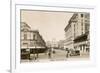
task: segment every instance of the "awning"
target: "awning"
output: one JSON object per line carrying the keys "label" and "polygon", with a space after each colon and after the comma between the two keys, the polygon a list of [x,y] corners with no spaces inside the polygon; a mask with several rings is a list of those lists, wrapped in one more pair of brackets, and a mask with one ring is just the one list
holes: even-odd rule
{"label": "awning", "polygon": [[41,47],[37,46],[39,47],[28,47],[31,48],[36,49],[43,48],[47,48],[45,47]]}
{"label": "awning", "polygon": [[21,49],[33,48],[35,49],[38,48],[47,48],[44,46],[27,46],[29,47],[22,46]]}
{"label": "awning", "polygon": [[82,42],[87,40],[87,34],[82,34],[84,35],[78,36],[78,37],[74,39],[74,43]]}

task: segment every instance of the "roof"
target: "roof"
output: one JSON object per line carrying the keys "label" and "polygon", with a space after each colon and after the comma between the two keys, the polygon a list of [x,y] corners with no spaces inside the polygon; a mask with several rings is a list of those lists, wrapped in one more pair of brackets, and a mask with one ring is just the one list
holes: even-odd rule
{"label": "roof", "polygon": [[25,26],[29,28],[32,28],[25,22],[21,22],[21,27]]}
{"label": "roof", "polygon": [[70,19],[67,26],[66,26],[64,30],[67,31],[65,30],[69,30],[67,29],[71,26],[71,22],[73,21],[73,18],[74,20],[77,15],[77,13],[74,13]]}

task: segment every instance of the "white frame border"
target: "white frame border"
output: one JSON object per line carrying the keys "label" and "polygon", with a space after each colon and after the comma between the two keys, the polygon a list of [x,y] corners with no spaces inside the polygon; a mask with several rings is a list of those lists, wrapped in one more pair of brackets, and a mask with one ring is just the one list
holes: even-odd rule
{"label": "white frame border", "polygon": [[[13,3],[10,5],[14,7],[11,7],[11,71],[12,73],[17,72],[21,71],[20,70],[16,68],[16,60],[15,62],[16,58],[16,54],[14,53],[19,53],[15,51],[16,45],[16,38],[20,36],[16,36],[16,30],[17,32],[16,28],[16,5],[24,5],[22,4],[13,4]],[[54,6],[50,5],[52,6],[40,5],[31,5],[34,6],[39,7],[37,6],[41,7],[45,7],[48,8],[49,7],[53,8],[57,7],[58,9],[61,8],[66,8],[64,9],[69,8],[79,9],[77,8],[82,9],[92,9],[93,15],[94,13],[92,20],[90,21],[93,21],[92,25],[89,27],[91,27],[90,31],[94,31],[92,32],[93,33],[89,35],[92,36],[92,42],[93,40],[92,44],[93,44],[92,47],[96,47],[95,46],[94,39],[96,36],[94,35],[95,31],[92,30],[96,30],[94,29],[95,27],[94,23],[95,25],[95,16],[96,18],[95,11],[95,7],[91,6],[87,7],[88,6],[82,6],[76,5],[70,6],[72,5],[68,6],[69,5],[64,6],[56,5],[58,6]],[[95,51],[91,51],[93,52],[93,56],[92,61],[93,62],[89,63],[90,61],[86,64],[86,66],[90,65],[88,66],[95,66],[96,64],[96,49]],[[70,67],[74,67],[75,65],[70,66],[72,65],[67,66]],[[29,6],[32,4],[24,4]],[[45,63],[45,65],[48,65],[48,63]],[[17,25],[17,26],[19,29],[20,27]],[[54,61],[53,65],[55,63]],[[57,62],[58,64],[60,63],[58,62]],[[52,65],[49,66],[52,67]],[[81,66],[80,64],[79,68]],[[62,64],[64,65],[63,62]],[[73,63],[72,61],[71,63]],[[40,65],[42,65],[41,63]],[[25,66],[24,64],[23,66]],[[38,67],[37,68],[38,70]]]}

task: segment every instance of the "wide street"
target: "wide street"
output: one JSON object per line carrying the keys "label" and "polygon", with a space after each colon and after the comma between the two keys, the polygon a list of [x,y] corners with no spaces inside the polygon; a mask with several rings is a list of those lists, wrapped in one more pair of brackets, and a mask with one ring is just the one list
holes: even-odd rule
{"label": "wide street", "polygon": [[39,54],[37,59],[35,61],[34,59],[29,61],[30,60],[21,60],[21,62],[29,62],[27,61],[32,62],[42,62],[55,61],[76,61],[80,60],[78,61],[83,60],[89,60],[89,55],[85,54],[87,55],[76,56],[72,56],[66,57],[66,53],[67,54],[65,50],[58,49],[54,49],[55,53],[51,53],[51,57],[49,57],[48,52],[46,53],[41,53]]}

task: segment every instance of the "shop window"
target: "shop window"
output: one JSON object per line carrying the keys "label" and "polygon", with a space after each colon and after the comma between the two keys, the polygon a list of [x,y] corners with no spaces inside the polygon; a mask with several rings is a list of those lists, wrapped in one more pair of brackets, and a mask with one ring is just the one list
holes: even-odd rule
{"label": "shop window", "polygon": [[21,49],[21,53],[25,53],[26,51],[26,49]]}

